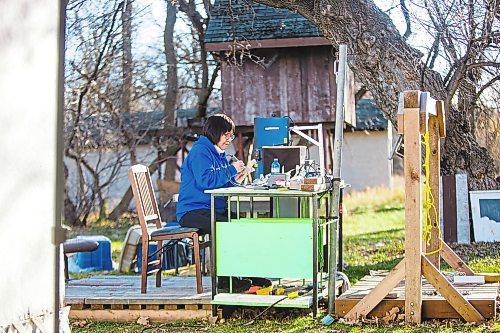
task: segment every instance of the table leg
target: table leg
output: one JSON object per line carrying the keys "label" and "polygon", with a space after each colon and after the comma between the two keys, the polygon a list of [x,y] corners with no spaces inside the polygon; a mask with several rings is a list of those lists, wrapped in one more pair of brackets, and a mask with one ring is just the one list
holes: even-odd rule
{"label": "table leg", "polygon": [[[211,194],[211,244],[210,259],[211,269],[212,301],[217,293],[217,287],[216,278],[217,274],[216,269],[215,246],[216,237],[215,218],[215,198],[213,194]],[[212,304],[212,316],[217,316],[217,306]]]}
{"label": "table leg", "polygon": [[315,318],[317,314],[318,304],[318,283],[317,279],[318,273],[318,258],[317,254],[318,246],[318,205],[317,196],[315,196],[311,199],[312,201],[313,235],[313,295],[313,317]]}
{"label": "table leg", "polygon": [[249,201],[250,207],[249,207],[250,209],[250,218],[254,218],[254,212],[253,197],[250,197],[250,203]]}

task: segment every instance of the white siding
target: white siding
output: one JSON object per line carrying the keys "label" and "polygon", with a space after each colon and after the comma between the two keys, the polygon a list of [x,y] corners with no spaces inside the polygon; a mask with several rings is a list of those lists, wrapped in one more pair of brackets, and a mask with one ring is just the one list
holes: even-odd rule
{"label": "white siding", "polygon": [[[0,201],[0,297],[0,328],[11,323],[53,312],[56,302],[55,255],[56,249],[51,240],[56,219],[56,208],[57,118],[58,29],[59,0],[18,1],[0,1]],[[46,327],[53,327],[49,320]]]}
{"label": "white siding", "polygon": [[[126,156],[114,179],[108,187],[103,192],[104,197],[107,199],[108,209],[111,210],[118,204],[130,185],[128,177],[128,170],[131,166],[127,149],[120,149],[118,150],[111,150],[100,152],[95,151],[86,153],[85,160],[94,168],[98,162],[100,166],[99,171],[101,183],[109,177],[108,165],[117,164],[118,156]],[[68,176],[67,187],[70,198],[75,201],[79,185],[79,181],[75,161],[65,157],[64,162],[68,169]],[[142,145],[137,148],[136,152],[138,163],[149,165],[157,156],[157,150],[147,145]],[[153,173],[152,178],[154,186],[156,186],[157,173]],[[91,179],[90,174],[86,172],[87,181],[90,185]]]}
{"label": "white siding", "polygon": [[345,132],[342,154],[342,164],[341,177],[352,187],[348,190],[360,191],[370,187],[384,186],[392,189],[392,163],[388,158],[391,147],[391,138],[387,131],[358,131],[356,132]]}

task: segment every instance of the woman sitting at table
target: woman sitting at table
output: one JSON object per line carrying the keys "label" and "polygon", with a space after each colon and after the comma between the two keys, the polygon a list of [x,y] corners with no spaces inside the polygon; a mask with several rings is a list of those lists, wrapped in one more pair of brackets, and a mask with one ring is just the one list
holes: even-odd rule
{"label": "woman sitting at table", "polygon": [[[202,135],[195,143],[181,166],[181,181],[176,212],[177,220],[181,226],[198,228],[202,234],[211,233],[211,219],[210,194],[204,193],[205,190],[228,187],[243,180],[245,167],[243,161],[237,161],[229,164],[226,158],[225,150],[234,138],[235,125],[231,118],[224,114],[217,114],[208,118],[204,126]],[[216,221],[228,221],[227,198],[223,197],[216,197],[215,201]]]}
{"label": "woman sitting at table", "polygon": [[[226,158],[225,150],[234,138],[235,125],[231,118],[224,114],[217,114],[208,118],[203,129],[203,134],[195,143],[181,166],[181,181],[176,213],[178,222],[181,226],[198,228],[202,234],[211,233],[211,195],[203,192],[206,190],[233,186],[235,182],[242,182],[245,176],[245,165],[240,160],[229,164]],[[247,290],[252,284],[266,287],[271,284],[270,280],[259,278],[245,278],[241,279],[233,277],[232,283],[235,293]],[[228,221],[227,197],[216,197],[215,201],[216,221]],[[229,277],[219,277],[218,288],[222,290],[229,288]]]}

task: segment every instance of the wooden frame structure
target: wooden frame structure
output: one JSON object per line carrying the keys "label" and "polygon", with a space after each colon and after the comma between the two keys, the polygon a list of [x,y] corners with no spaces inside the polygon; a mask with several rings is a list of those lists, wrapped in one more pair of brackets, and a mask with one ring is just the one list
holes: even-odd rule
{"label": "wooden frame structure", "polygon": [[413,91],[406,91],[400,95],[398,114],[398,133],[404,136],[405,215],[405,257],[385,278],[362,299],[343,317],[348,320],[356,320],[369,314],[386,296],[395,287],[405,279],[405,323],[421,324],[422,316],[422,275],[426,278],[457,312],[464,319],[468,322],[481,322],[485,320],[478,311],[446,278],[440,271],[439,261],[441,257],[453,268],[468,275],[474,275],[473,271],[453,252],[439,236],[439,200],[435,200],[435,210],[431,211],[432,228],[430,241],[427,245],[422,239],[422,175],[421,150],[422,142],[421,135],[429,132],[429,146],[430,150],[429,163],[430,172],[428,177],[431,194],[435,198],[439,198],[440,139],[445,137],[445,126],[444,103],[431,98],[429,92]]}

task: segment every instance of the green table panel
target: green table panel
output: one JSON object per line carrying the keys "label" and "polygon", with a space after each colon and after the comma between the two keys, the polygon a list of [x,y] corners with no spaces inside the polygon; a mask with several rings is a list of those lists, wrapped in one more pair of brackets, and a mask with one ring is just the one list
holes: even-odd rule
{"label": "green table panel", "polygon": [[254,277],[312,279],[313,247],[312,219],[292,219],[287,223],[285,219],[278,221],[266,221],[262,224],[259,219],[247,221],[221,222],[216,222],[216,264],[218,276],[243,276]]}
{"label": "green table panel", "polygon": [[312,228],[312,219],[310,218],[240,218],[238,219],[233,219],[232,218],[231,223],[238,223],[242,222],[253,223],[274,223],[278,224],[283,223],[304,223],[309,224]]}

